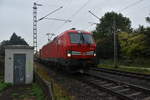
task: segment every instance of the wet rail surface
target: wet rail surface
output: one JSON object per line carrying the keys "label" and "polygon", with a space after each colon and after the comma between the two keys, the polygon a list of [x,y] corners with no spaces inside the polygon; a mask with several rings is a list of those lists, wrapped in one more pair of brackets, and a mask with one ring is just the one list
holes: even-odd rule
{"label": "wet rail surface", "polygon": [[150,75],[140,74],[136,73],[128,72],[121,71],[108,69],[104,68],[91,68],[89,71],[89,72],[94,73],[101,76],[109,78],[116,79],[116,80],[125,82],[136,85],[146,88],[150,89]]}
{"label": "wet rail surface", "polygon": [[132,72],[123,71],[111,69],[103,68],[91,68],[91,70],[99,71],[108,73],[113,74],[124,76],[135,78],[139,79],[146,80],[150,81],[150,75],[146,74],[144,74]]}
{"label": "wet rail surface", "polygon": [[83,82],[87,84],[93,86],[91,87],[96,88],[102,91],[102,90],[106,92],[111,94],[117,98],[121,100],[150,100],[150,90],[139,86],[134,85],[124,82],[123,82],[109,78],[104,77],[96,75],[92,73],[86,73],[84,74],[79,78],[78,79]]}

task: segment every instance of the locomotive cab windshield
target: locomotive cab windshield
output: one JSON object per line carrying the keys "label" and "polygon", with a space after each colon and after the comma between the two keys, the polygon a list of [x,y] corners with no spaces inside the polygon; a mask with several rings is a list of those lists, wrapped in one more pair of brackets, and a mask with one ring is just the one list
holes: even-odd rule
{"label": "locomotive cab windshield", "polygon": [[94,42],[92,36],[90,34],[82,33],[70,33],[70,39],[71,43],[82,44],[93,44]]}

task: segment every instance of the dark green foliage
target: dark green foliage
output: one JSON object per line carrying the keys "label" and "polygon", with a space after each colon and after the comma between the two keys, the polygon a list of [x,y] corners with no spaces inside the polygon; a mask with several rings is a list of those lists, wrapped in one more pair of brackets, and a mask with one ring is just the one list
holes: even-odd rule
{"label": "dark green foliage", "polygon": [[104,38],[97,40],[97,57],[100,58],[112,58],[113,56],[114,49],[113,46],[113,38],[111,37],[106,37],[108,38]]}
{"label": "dark green foliage", "polygon": [[15,33],[14,32],[9,41],[9,45],[28,45],[26,41],[19,36],[15,35],[17,34]]}
{"label": "dark green foliage", "polygon": [[7,40],[5,40],[1,42],[0,47],[0,55],[2,59],[4,59],[3,56],[4,58],[4,54],[5,50],[4,47],[9,44],[9,41]]}
{"label": "dark green foliage", "polygon": [[147,45],[146,41],[147,42],[145,39],[147,38],[146,35],[142,34],[135,34],[129,35],[131,34],[125,33],[124,32],[120,34],[119,40],[121,47],[122,54],[125,56],[127,56],[131,58],[140,57],[146,57],[150,56],[148,53],[150,51],[146,51],[150,49]]}
{"label": "dark green foliage", "polygon": [[[114,12],[108,12],[100,19],[100,23],[96,25],[96,30],[93,31],[93,35],[96,41],[97,45],[97,57],[100,58],[107,58],[112,59],[114,55],[114,38],[113,34],[114,28],[115,30],[117,39],[118,57],[127,59],[129,60],[137,58],[150,58],[150,27],[145,27],[141,25],[138,26],[140,27],[134,30],[131,27],[131,23],[130,19],[123,16],[122,14],[118,14]],[[150,17],[146,17],[146,21],[149,22],[150,22]],[[113,26],[115,25],[115,29]],[[119,29],[119,33],[118,31]]]}
{"label": "dark green foliage", "polygon": [[[131,20],[130,22],[129,18],[125,17],[121,14],[120,13],[118,14],[114,12],[110,12],[106,13],[100,20],[100,23],[96,25],[96,30],[93,31],[93,35],[97,43],[97,56],[103,58],[113,58],[114,52],[114,46],[113,31],[116,31],[117,34],[119,34],[118,30],[121,31],[130,32],[132,31],[131,26]],[[118,41],[117,44],[118,52],[120,52],[120,45]],[[118,40],[118,35],[116,36],[117,38]],[[115,29],[114,27],[115,25]]]}
{"label": "dark green foliage", "polygon": [[146,55],[150,56],[150,27],[146,27],[146,29],[143,25],[141,29],[141,27],[140,25],[138,29],[136,29],[136,33],[140,34],[144,34],[145,37],[144,38],[146,49],[144,50],[146,54]]}
{"label": "dark green foliage", "polygon": [[15,33],[14,32],[10,38],[10,40],[5,40],[1,42],[0,47],[0,55],[3,56],[4,56],[4,51],[5,51],[4,47],[7,45],[28,45],[26,41],[19,36],[15,35],[17,34]]}
{"label": "dark green foliage", "polygon": [[146,20],[149,24],[150,22],[150,17],[146,17]]}
{"label": "dark green foliage", "polygon": [[133,33],[144,33],[145,29],[143,25],[139,25],[139,27],[137,29],[133,30]]}
{"label": "dark green foliage", "polygon": [[121,14],[120,13],[118,14],[114,12],[109,12],[105,14],[100,20],[100,24],[97,24],[96,30],[94,34],[95,36],[100,38],[105,36],[109,36],[113,34],[112,33],[114,30],[114,20],[115,22],[115,27],[116,31],[118,30],[120,31],[131,32],[132,28],[131,30],[131,20],[130,22],[129,18],[125,17]]}
{"label": "dark green foliage", "polygon": [[0,93],[7,88],[11,86],[13,85],[9,83],[6,83],[0,82]]}
{"label": "dark green foliage", "polygon": [[38,100],[44,100],[45,99],[44,94],[42,90],[38,84],[34,83],[32,86],[32,95],[38,98],[36,99]]}

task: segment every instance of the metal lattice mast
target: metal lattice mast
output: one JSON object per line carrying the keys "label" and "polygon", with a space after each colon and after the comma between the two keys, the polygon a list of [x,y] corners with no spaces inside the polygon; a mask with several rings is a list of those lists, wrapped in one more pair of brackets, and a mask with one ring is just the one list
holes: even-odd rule
{"label": "metal lattice mast", "polygon": [[[37,19],[37,6],[42,6],[42,4],[38,4],[35,2],[34,1],[33,8],[33,41],[34,53],[37,53],[37,23],[42,20],[44,19],[51,14],[52,14],[57,11],[61,9],[62,8],[64,8],[62,6],[55,10],[49,13],[43,17],[39,19]],[[66,20],[69,21],[71,20]],[[57,18],[57,20],[58,20],[58,19]]]}
{"label": "metal lattice mast", "polygon": [[37,52],[37,5],[34,1],[33,10],[33,43],[34,51]]}
{"label": "metal lattice mast", "polygon": [[37,53],[37,21],[38,23],[37,16],[37,6],[43,6],[40,4],[36,4],[38,3],[34,2],[33,7],[33,42],[34,52]]}

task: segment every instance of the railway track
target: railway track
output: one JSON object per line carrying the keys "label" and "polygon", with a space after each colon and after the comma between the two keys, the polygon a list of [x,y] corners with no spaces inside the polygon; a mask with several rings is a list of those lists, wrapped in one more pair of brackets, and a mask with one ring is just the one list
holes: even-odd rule
{"label": "railway track", "polygon": [[90,70],[98,71],[112,74],[123,76],[135,78],[145,80],[150,81],[150,75],[137,73],[124,71],[116,70],[104,68],[91,68]]}
{"label": "railway track", "polygon": [[95,75],[87,73],[83,74],[82,76],[83,77],[77,78],[81,81],[93,87],[94,88],[96,88],[100,90],[100,91],[104,91],[112,95],[117,97],[120,100],[150,100],[150,89],[148,89],[135,85],[130,84],[125,82],[123,82],[116,80],[104,77],[102,77]]}
{"label": "railway track", "polygon": [[[86,100],[150,100],[150,89],[144,88],[137,85],[130,84],[126,82],[118,81],[118,79],[114,79],[110,77],[110,78],[102,76],[100,76],[102,75],[94,72],[96,71],[92,71],[80,75],[79,73],[79,76],[75,74],[76,75],[70,75],[70,78],[67,74],[65,75],[61,75],[61,72],[59,77],[59,75],[57,76],[56,74],[55,79],[58,81],[69,91],[70,91],[71,95],[77,96],[75,97],[79,99],[77,100],[85,100],[86,97]],[[80,80],[79,81],[79,82],[75,80],[74,79]]]}

